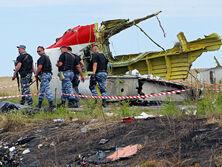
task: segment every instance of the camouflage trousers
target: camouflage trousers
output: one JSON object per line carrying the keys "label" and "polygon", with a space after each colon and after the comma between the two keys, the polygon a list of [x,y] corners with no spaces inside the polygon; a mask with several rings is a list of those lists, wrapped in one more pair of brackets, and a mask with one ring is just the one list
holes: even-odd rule
{"label": "camouflage trousers", "polygon": [[72,84],[73,88],[77,94],[79,94],[79,90],[78,87],[80,82],[79,78],[79,74],[75,74],[74,72],[74,78],[73,76]]}
{"label": "camouflage trousers", "polygon": [[[46,96],[46,97],[48,101],[48,102],[52,102],[53,101],[53,97],[52,93],[50,89],[50,82],[52,78],[52,77],[51,73],[43,73],[40,78],[41,82],[39,94],[40,94],[38,99],[39,101],[43,101],[44,100],[44,96]],[[44,94],[41,94],[42,93]]]}
{"label": "camouflage trousers", "polygon": [[[32,76],[32,73],[28,73],[25,77],[21,77],[21,87],[22,95],[32,94],[31,93],[30,88],[30,84]],[[24,105],[26,101],[28,104],[28,105],[32,105],[33,101],[32,96],[23,96],[20,102],[20,104]]]}
{"label": "camouflage trousers", "polygon": [[98,83],[100,91],[102,96],[107,96],[106,90],[106,86],[107,74],[106,72],[98,72],[98,74],[97,72],[95,76],[96,78],[96,82],[90,85],[90,87],[89,87],[93,95],[94,96],[98,96],[98,93],[96,89],[96,84]]}
{"label": "camouflage trousers", "polygon": [[[72,71],[64,71],[63,73],[65,78],[62,81],[62,93],[67,94],[73,94],[72,83],[71,81],[73,80],[74,74]],[[73,101],[77,102],[79,101],[77,97],[74,96],[62,95],[61,99],[63,100],[61,101],[66,101],[67,99],[70,100],[75,100]]]}

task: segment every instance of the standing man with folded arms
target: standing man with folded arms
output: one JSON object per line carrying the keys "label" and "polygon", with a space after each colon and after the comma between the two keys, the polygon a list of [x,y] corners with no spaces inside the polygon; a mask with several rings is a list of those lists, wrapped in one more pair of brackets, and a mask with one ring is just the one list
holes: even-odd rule
{"label": "standing man with folded arms", "polygon": [[[19,55],[16,60],[16,66],[12,79],[13,81],[16,77],[16,74],[19,73],[21,77],[21,87],[22,95],[26,95],[31,94],[30,88],[30,84],[33,71],[35,74],[34,63],[33,65],[33,60],[32,56],[27,53],[26,52],[26,46],[24,45],[21,45],[17,46],[19,54]],[[31,105],[32,107],[33,101],[32,96],[28,95],[30,96],[23,96],[20,102],[21,105],[24,105],[26,101],[30,107]]]}

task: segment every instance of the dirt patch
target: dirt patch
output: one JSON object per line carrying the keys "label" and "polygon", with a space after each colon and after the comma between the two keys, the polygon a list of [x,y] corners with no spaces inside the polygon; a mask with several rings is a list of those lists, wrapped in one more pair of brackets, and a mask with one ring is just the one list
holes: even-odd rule
{"label": "dirt patch", "polygon": [[[91,155],[95,154],[99,151],[114,150],[118,147],[123,147],[129,145],[142,144],[143,148],[134,156],[128,159],[121,160],[107,164],[100,164],[100,166],[135,166],[149,160],[155,161],[162,166],[171,166],[175,165],[180,166],[191,166],[198,165],[202,167],[207,166],[221,166],[222,140],[222,128],[217,124],[211,124],[207,123],[207,119],[200,119],[182,118],[178,119],[158,118],[155,119],[135,121],[128,124],[107,122],[108,126],[105,126],[103,122],[89,125],[89,131],[85,133],[81,133],[81,129],[85,126],[83,122],[77,121],[78,122],[61,123],[45,122],[32,128],[16,134],[12,134],[1,132],[0,137],[2,142],[8,142],[12,146],[16,143],[19,138],[24,136],[35,137],[27,143],[26,148],[30,148],[30,153],[23,155],[20,164],[21,167],[32,166],[77,166],[79,162],[78,157],[79,155],[87,157]],[[100,145],[99,142],[102,139],[110,139],[107,143]],[[97,164],[89,164],[91,167]],[[96,126],[98,128],[92,128]]]}

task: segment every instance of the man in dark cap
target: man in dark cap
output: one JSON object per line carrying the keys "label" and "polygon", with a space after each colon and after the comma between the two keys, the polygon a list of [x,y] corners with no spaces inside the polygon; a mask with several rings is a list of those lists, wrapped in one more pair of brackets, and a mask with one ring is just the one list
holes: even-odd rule
{"label": "man in dark cap", "polygon": [[[30,84],[33,71],[35,74],[34,63],[33,65],[33,60],[32,56],[27,53],[26,52],[26,46],[24,45],[20,45],[16,47],[18,48],[19,55],[16,60],[16,66],[12,79],[13,81],[16,77],[16,74],[19,73],[21,77],[21,85],[22,95],[32,94],[31,93],[30,88]],[[28,105],[32,106],[33,101],[31,96],[23,96],[20,102],[20,104],[24,105],[26,101],[28,104]]]}
{"label": "man in dark cap", "polygon": [[[64,77],[64,78],[62,81],[62,92],[63,94],[61,98],[62,102],[56,107],[65,106],[66,99],[68,99],[69,103],[68,102],[68,107],[73,108],[77,108],[78,106],[78,98],[74,96],[69,96],[64,94],[73,94],[72,85],[71,81],[72,81],[74,76],[73,69],[75,66],[80,72],[81,70],[81,69],[78,61],[69,53],[68,54],[68,50],[66,46],[62,46],[60,49],[62,54],[60,56],[57,64],[55,65],[58,67],[59,71],[63,73]],[[84,78],[82,74],[81,80],[84,82]]]}
{"label": "man in dark cap", "polygon": [[52,69],[51,62],[48,56],[46,55],[44,50],[45,50],[43,46],[38,46],[37,49],[37,53],[38,53],[40,57],[37,61],[37,68],[35,76],[37,80],[39,75],[40,77],[41,82],[39,94],[38,103],[36,107],[41,108],[43,100],[45,95],[49,103],[49,108],[51,108],[51,109],[55,107],[53,104],[53,97],[52,93],[50,89],[50,82],[52,78]]}

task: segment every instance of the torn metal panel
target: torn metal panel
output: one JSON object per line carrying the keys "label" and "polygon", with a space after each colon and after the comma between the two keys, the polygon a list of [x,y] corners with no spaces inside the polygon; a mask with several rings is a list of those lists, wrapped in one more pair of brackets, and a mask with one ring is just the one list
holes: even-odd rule
{"label": "torn metal panel", "polygon": [[125,73],[126,71],[136,69],[142,74],[151,74],[169,80],[182,80],[187,78],[189,70],[193,63],[203,52],[219,50],[222,44],[220,36],[215,33],[210,35],[206,36],[202,39],[198,39],[194,41],[188,42],[187,41],[183,33],[178,34],[179,43],[175,44],[173,48],[165,51],[157,52],[146,52],[137,54],[125,55],[116,56],[114,61],[112,61],[112,65],[113,69],[112,73],[115,75],[120,75]]}
{"label": "torn metal panel", "polygon": [[[168,92],[186,89],[189,88],[183,85],[177,84],[170,82],[165,82],[154,80],[147,78],[148,79],[142,78],[140,78],[139,81],[139,88],[138,90],[139,94],[151,95],[154,94]],[[185,92],[174,94],[173,94],[168,95],[160,96],[151,97],[143,100],[150,101],[160,101],[160,102],[164,101],[168,101],[170,100],[180,102],[186,100],[188,97],[189,95],[191,98],[192,92],[193,91],[187,91],[189,92]]]}
{"label": "torn metal panel", "polygon": [[138,77],[134,76],[124,75],[126,76],[110,76],[108,77],[106,86],[107,88],[107,94],[110,96],[134,96],[138,95],[138,89],[137,91],[138,85]]}
{"label": "torn metal panel", "polygon": [[[177,37],[179,41],[173,48],[165,51],[159,52],[148,52],[133,54],[115,56],[117,57],[113,58],[112,54],[109,48],[109,38],[118,33],[126,29],[143,21],[158,15],[161,11],[148,16],[130,21],[126,19],[111,20],[102,22],[100,28],[97,27],[97,43],[104,54],[108,56],[113,68],[112,75],[123,75],[127,71],[136,69],[142,74],[151,74],[169,80],[182,80],[187,78],[189,70],[193,63],[203,52],[214,51],[219,50],[222,44],[220,36],[215,33],[208,35],[203,38],[188,42],[183,32],[179,33]],[[151,39],[154,43],[160,47],[161,46]],[[161,47],[162,51],[165,48]]]}

